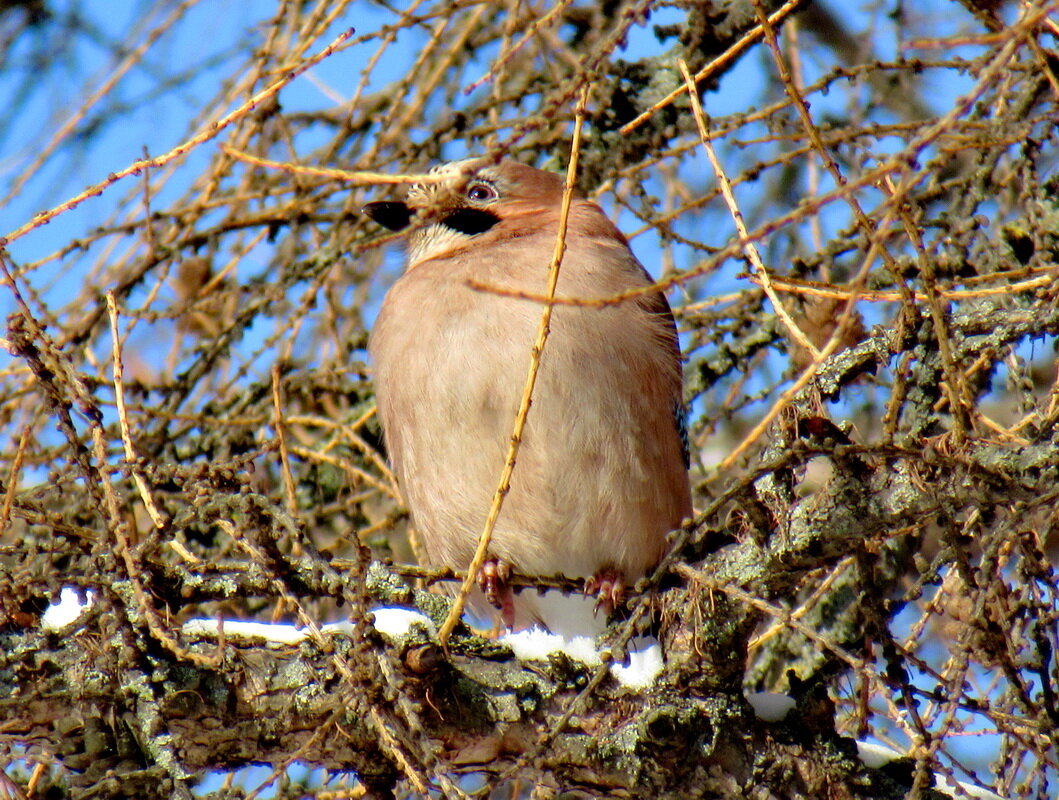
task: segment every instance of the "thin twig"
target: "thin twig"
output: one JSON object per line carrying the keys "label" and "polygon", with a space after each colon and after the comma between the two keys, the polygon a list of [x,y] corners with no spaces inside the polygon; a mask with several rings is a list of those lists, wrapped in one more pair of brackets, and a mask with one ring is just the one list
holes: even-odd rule
{"label": "thin twig", "polygon": [[294,480],[291,470],[289,453],[287,444],[282,402],[280,365],[278,363],[273,365],[271,372],[271,377],[273,408],[273,426],[276,434],[281,460],[282,472],[288,510],[292,515],[297,513],[297,500]]}
{"label": "thin twig", "polygon": [[48,223],[61,214],[74,208],[91,197],[97,196],[124,177],[138,173],[147,167],[160,167],[182,156],[196,147],[216,137],[221,131],[250,112],[261,103],[277,94],[280,90],[306,71],[338,50],[353,34],[352,28],[339,35],[329,46],[297,66],[287,71],[271,85],[256,94],[240,106],[216,122],[212,123],[184,142],[162,155],[149,159],[141,159],[122,169],[109,175],[104,180],[92,185],[68,200],[48,210],[36,214],[33,219],[0,238],[0,247],[4,247],[31,231]]}
{"label": "thin twig", "polygon": [[[746,33],[723,53],[698,71],[692,81],[696,85],[733,61],[764,35],[763,25],[759,24]],[[623,137],[638,128],[660,110],[670,105],[679,97],[689,89],[685,83],[618,130]],[[804,0],[789,0],[767,18],[774,25],[780,22],[806,1]]]}
{"label": "thin twig", "polygon": [[23,429],[19,439],[19,443],[8,474],[7,487],[2,508],[0,512],[0,536],[6,535],[16,491],[18,486],[25,453],[33,429],[33,425],[26,425]]}
{"label": "thin twig", "polygon": [[438,637],[442,646],[447,646],[448,638],[460,618],[468,596],[474,587],[481,569],[487,557],[494,529],[507,494],[520,447],[543,352],[550,330],[550,323],[554,306],[550,301],[555,295],[562,258],[565,251],[568,219],[576,181],[582,130],[590,84],[586,83],[582,89],[580,99],[576,107],[570,158],[562,200],[555,246],[549,270],[545,304],[543,308],[535,342],[531,351],[530,365],[509,445],[506,461],[474,556],[447,617],[439,631]]}
{"label": "thin twig", "polygon": [[353,171],[323,167],[316,167],[280,162],[253,155],[225,145],[221,148],[226,154],[238,160],[255,166],[282,171],[295,175],[302,175],[340,181],[357,185],[391,185],[430,184],[445,180],[445,176],[434,174],[388,174],[370,171]]}
{"label": "thin twig", "polygon": [[561,0],[545,13],[526,26],[522,36],[517,42],[504,50],[492,61],[488,70],[479,78],[463,89],[463,94],[469,95],[491,78],[501,69],[506,66],[507,62],[543,27],[550,24],[557,16],[565,10],[572,0]]}
{"label": "thin twig", "polygon": [[775,310],[794,340],[809,352],[814,359],[818,357],[820,352],[789,314],[772,286],[769,273],[764,264],[753,241],[751,241],[741,212],[734,197],[729,179],[718,158],[712,143],[703,109],[686,63],[683,59],[678,59],[678,66],[688,88],[694,116],[703,146],[713,169],[721,191],[737,229],[739,240],[747,257],[757,274],[763,288]]}
{"label": "thin twig", "polygon": [[165,528],[167,521],[157,506],[151,493],[137,465],[137,457],[132,440],[124,394],[122,351],[118,325],[118,312],[113,292],[107,292],[105,296],[110,322],[110,329],[112,341],[113,378],[115,399],[126,461],[145,507],[155,527],[160,530]]}
{"label": "thin twig", "polygon": [[[788,407],[809,383],[823,364],[841,345],[852,322],[858,294],[855,290],[847,300],[842,313],[834,330],[825,345],[817,354],[795,382],[782,393],[769,410],[733,450],[718,464],[717,471],[722,473],[732,467],[741,455],[749,449],[764,433],[781,412]],[[854,286],[862,286],[867,279],[878,252],[889,228],[891,209],[880,222],[854,282]]]}

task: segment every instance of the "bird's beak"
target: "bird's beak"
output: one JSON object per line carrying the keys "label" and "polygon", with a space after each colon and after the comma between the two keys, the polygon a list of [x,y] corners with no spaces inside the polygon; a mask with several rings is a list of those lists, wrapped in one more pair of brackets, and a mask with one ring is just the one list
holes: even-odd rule
{"label": "bird's beak", "polygon": [[392,231],[400,231],[408,226],[414,214],[412,210],[405,202],[395,201],[374,201],[363,206],[362,212],[384,227]]}

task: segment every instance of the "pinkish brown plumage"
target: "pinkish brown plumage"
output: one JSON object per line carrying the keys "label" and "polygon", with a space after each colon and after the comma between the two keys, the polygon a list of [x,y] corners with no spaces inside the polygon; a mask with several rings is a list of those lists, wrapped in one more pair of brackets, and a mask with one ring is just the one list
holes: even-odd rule
{"label": "pinkish brown plumage", "polygon": [[[412,187],[407,203],[372,203],[364,210],[380,223],[399,231],[410,224],[408,269],[387,294],[371,337],[379,415],[390,457],[427,552],[433,563],[463,570],[470,563],[503,466],[542,310],[540,303],[474,289],[471,282],[539,296],[544,293],[559,220],[563,183],[559,176],[510,161],[469,160],[436,168],[444,182]],[[682,397],[680,357],[672,315],[662,294],[651,291],[616,305],[599,308],[556,306],[511,486],[492,538],[491,554],[524,574],[565,574],[611,590],[617,576],[633,582],[658,563],[666,547],[666,534],[692,513],[684,449],[678,417]],[[557,294],[593,300],[650,285],[651,279],[632,254],[624,237],[596,204],[578,197],[573,201]],[[601,628],[590,601],[527,590],[517,596],[506,623],[517,628],[538,622],[559,633],[592,633]],[[425,209],[426,222],[418,226],[415,210]]]}

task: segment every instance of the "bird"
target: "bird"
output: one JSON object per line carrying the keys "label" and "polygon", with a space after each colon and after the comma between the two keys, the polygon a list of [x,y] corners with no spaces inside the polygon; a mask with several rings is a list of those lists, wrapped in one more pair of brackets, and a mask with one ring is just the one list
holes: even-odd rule
{"label": "bird", "polygon": [[[655,567],[667,551],[668,535],[692,514],[680,347],[671,308],[616,226],[596,203],[575,192],[572,197],[556,295],[592,302],[632,292],[620,303],[555,305],[512,478],[470,606],[482,618],[500,611],[501,621],[511,632],[537,625],[564,636],[597,635],[629,586]],[[378,416],[389,458],[427,557],[432,564],[460,570],[471,564],[504,464],[529,366],[560,221],[565,178],[510,159],[471,158],[434,166],[429,180],[410,186],[405,200],[368,202],[362,212],[386,229],[407,233],[407,267],[386,293],[369,338]],[[525,575],[562,575],[584,581],[584,595],[524,590],[516,595],[506,583],[513,569]]]}

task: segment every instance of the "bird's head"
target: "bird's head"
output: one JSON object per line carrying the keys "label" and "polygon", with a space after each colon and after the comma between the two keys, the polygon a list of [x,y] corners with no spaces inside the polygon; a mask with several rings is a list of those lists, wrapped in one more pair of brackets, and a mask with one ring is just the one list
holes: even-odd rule
{"label": "bird's head", "polygon": [[544,226],[554,226],[558,217],[564,182],[559,175],[507,160],[499,162],[478,158],[442,164],[429,171],[436,180],[411,186],[404,201],[379,201],[366,204],[362,210],[375,221],[393,231],[409,230],[409,268],[431,259],[454,254],[470,246],[522,235]]}

